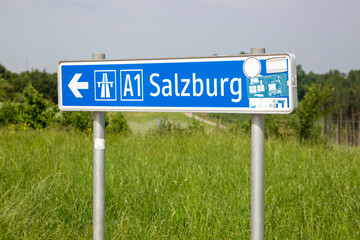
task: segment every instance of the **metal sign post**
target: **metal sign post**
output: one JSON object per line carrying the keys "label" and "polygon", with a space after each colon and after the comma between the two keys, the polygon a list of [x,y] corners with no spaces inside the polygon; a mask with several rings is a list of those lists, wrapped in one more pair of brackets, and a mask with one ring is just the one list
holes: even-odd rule
{"label": "metal sign post", "polygon": [[[93,240],[105,240],[105,112],[93,112]],[[105,59],[105,54],[93,54],[93,60]]]}
{"label": "metal sign post", "polygon": [[[252,114],[251,129],[251,240],[264,240],[264,127],[265,127],[263,114]],[[265,48],[252,48],[251,51],[252,54],[265,54]]]}

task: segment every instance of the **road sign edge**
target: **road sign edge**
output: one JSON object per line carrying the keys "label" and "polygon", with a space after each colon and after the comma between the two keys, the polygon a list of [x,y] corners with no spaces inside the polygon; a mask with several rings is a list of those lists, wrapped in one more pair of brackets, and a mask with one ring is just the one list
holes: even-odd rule
{"label": "road sign edge", "polygon": [[[297,107],[297,87],[292,85],[292,76],[296,74],[296,66],[295,55],[291,53],[275,53],[271,54],[248,54],[240,55],[218,56],[199,57],[177,58],[165,58],[143,59],[104,60],[69,60],[59,61],[58,66],[58,99],[59,109],[63,111],[94,111],[135,112],[202,112],[225,113],[257,114],[290,114],[296,111]],[[290,64],[291,68],[288,69],[290,85],[289,88],[289,108],[283,111],[281,110],[277,111],[269,110],[259,110],[244,108],[245,109],[227,108],[195,107],[122,107],[90,106],[81,107],[74,106],[64,106],[62,97],[62,66],[71,65],[91,65],[127,63],[128,61],[132,63],[150,63],[159,61],[161,62],[176,61],[181,60],[184,62],[193,62],[201,60],[210,61],[215,61],[221,59],[230,61],[240,58],[253,57],[251,56],[260,57],[285,56],[290,59]]]}

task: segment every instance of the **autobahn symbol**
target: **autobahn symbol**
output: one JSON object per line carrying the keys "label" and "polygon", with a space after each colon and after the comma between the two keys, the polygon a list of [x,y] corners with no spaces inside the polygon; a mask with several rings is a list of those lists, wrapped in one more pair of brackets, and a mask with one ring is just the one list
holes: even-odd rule
{"label": "autobahn symbol", "polygon": [[94,85],[95,95],[95,101],[115,101],[117,100],[116,81],[116,71],[112,70],[95,70],[94,73],[94,81],[95,87]]}
{"label": "autobahn symbol", "polygon": [[103,73],[103,78],[102,82],[97,82],[99,88],[101,85],[101,98],[110,98],[110,95],[109,84],[112,88],[113,86],[113,82],[109,82],[108,80],[107,73]]}

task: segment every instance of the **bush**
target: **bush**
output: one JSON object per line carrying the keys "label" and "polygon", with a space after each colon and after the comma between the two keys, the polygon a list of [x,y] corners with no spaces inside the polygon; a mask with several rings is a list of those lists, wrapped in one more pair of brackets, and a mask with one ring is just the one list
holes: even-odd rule
{"label": "bush", "polygon": [[127,121],[123,115],[122,113],[116,113],[112,115],[111,116],[109,120],[109,124],[106,128],[106,130],[108,133],[117,134],[122,134],[127,135],[132,133],[130,127],[127,122]]}
{"label": "bush", "polygon": [[18,111],[22,118],[21,122],[26,124],[33,128],[43,128],[55,121],[55,115],[58,110],[56,106],[45,100],[43,98],[42,94],[38,93],[35,88],[34,89],[30,83],[23,92],[25,99],[25,103],[18,105]]}
{"label": "bush", "polygon": [[30,127],[35,129],[39,128],[43,128],[52,123],[55,122],[55,115],[57,111],[57,107],[53,104],[43,99],[42,95],[37,92],[30,83],[23,92],[24,99],[22,103],[9,102],[5,102],[0,111],[0,124],[4,126],[11,124],[25,124]]}
{"label": "bush", "polygon": [[93,125],[93,116],[92,112],[75,111],[75,112],[66,111],[62,112],[61,125],[72,128],[82,131],[85,131],[89,129],[91,130]]}
{"label": "bush", "polygon": [[8,126],[8,125],[17,123],[18,122],[18,118],[17,109],[15,103],[9,102],[11,101],[5,101],[0,109],[0,125],[4,126]]}

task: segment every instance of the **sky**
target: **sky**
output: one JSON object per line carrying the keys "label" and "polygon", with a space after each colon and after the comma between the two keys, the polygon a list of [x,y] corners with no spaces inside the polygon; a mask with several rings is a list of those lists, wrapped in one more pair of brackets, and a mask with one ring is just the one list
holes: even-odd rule
{"label": "sky", "polygon": [[264,47],[267,53],[294,53],[298,62],[306,72],[325,73],[331,70],[338,70],[346,74],[350,70],[360,70],[360,62],[357,58],[360,54],[360,0],[182,0],[0,0],[0,63],[13,73],[36,69],[52,73],[57,71],[58,62],[62,60],[88,60],[92,58],[92,53],[106,53],[106,59],[121,59],[210,56],[215,55],[236,55],[243,51],[249,53],[252,47]]}

